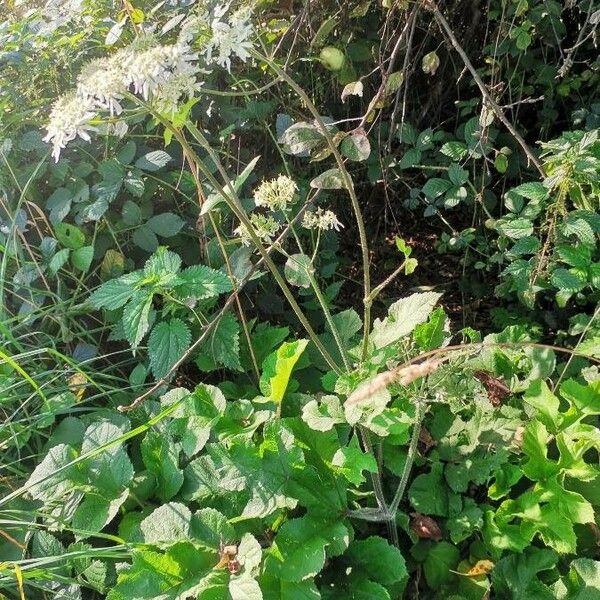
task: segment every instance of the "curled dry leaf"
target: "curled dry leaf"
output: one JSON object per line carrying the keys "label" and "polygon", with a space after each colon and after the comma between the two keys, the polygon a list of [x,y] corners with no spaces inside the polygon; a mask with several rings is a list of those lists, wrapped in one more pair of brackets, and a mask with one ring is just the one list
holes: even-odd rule
{"label": "curled dry leaf", "polygon": [[418,513],[410,513],[411,518],[410,529],[416,536],[422,539],[431,539],[435,541],[440,541],[442,538],[441,530],[436,521],[431,517]]}
{"label": "curled dry leaf", "polygon": [[515,431],[515,432],[513,439],[513,445],[520,449],[522,447],[524,434],[525,432],[525,427],[523,426],[519,426]]}
{"label": "curled dry leaf", "polygon": [[473,373],[474,377],[479,380],[486,389],[489,401],[495,407],[501,405],[506,398],[510,395],[510,390],[502,381],[486,372],[480,370]]}
{"label": "curled dry leaf", "polygon": [[435,441],[428,430],[422,425],[419,435],[419,443],[421,446],[421,452],[424,456],[432,447],[436,445]]}

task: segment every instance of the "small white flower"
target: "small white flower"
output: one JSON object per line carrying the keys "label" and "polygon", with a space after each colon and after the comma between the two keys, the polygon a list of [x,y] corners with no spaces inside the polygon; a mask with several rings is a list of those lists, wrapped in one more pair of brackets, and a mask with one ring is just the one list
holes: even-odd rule
{"label": "small white flower", "polygon": [[124,82],[125,74],[122,64],[113,58],[101,58],[90,62],[84,66],[77,79],[77,94],[96,103],[99,108],[109,110],[111,116],[118,115],[123,111],[119,102],[123,97],[125,86]]}
{"label": "small white flower", "polygon": [[52,143],[52,156],[57,162],[62,149],[66,147],[67,143],[78,137],[86,141],[91,141],[89,133],[97,130],[89,122],[96,116],[96,112],[93,101],[89,98],[83,98],[74,93],[70,93],[59,98],[54,104],[50,114],[50,118],[47,128],[47,134],[43,140]]}
{"label": "small white flower", "polygon": [[272,210],[283,210],[293,201],[295,193],[298,189],[296,183],[290,178],[284,175],[280,175],[275,179],[264,182],[254,191],[254,198],[256,206],[264,206]]}
{"label": "small white flower", "polygon": [[[250,214],[250,219],[254,232],[259,239],[266,243],[270,243],[280,228],[280,224],[270,216],[264,215],[257,213]],[[234,230],[234,234],[241,239],[242,244],[246,246],[250,246],[252,242],[249,232],[243,224],[242,224]]]}
{"label": "small white flower", "polygon": [[220,14],[211,22],[212,36],[206,48],[206,59],[208,63],[215,62],[229,71],[231,67],[231,58],[233,54],[245,62],[250,56],[249,51],[253,45],[249,40],[253,30],[250,20],[251,10],[245,7],[233,13],[226,22],[221,20]]}
{"label": "small white flower", "polygon": [[324,210],[319,207],[314,212],[308,211],[304,213],[303,217],[302,226],[307,229],[318,229],[323,231],[333,229],[339,232],[344,226],[338,219],[335,213],[330,210]]}

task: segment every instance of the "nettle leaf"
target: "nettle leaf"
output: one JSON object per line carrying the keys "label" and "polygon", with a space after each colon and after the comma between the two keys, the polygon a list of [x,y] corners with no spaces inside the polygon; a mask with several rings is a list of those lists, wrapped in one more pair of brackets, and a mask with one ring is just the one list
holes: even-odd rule
{"label": "nettle leaf", "polygon": [[201,345],[196,363],[201,370],[210,371],[216,369],[216,364],[224,366],[229,369],[236,371],[241,371],[243,370],[240,360],[240,326],[236,318],[230,313],[225,313],[206,340]]}
{"label": "nettle leaf", "polygon": [[265,564],[267,572],[277,574],[281,580],[292,582],[299,582],[316,576],[322,569],[325,563],[326,549],[330,544],[337,543],[341,540],[347,545],[350,539],[350,532],[341,521],[329,522],[307,516],[290,520],[284,523],[278,531]]}
{"label": "nettle leaf", "polygon": [[181,298],[185,298],[192,297],[198,299],[205,299],[214,297],[232,290],[232,285],[230,280],[226,274],[222,272],[203,265],[195,265],[185,269],[178,275],[178,284],[174,287],[174,291],[177,296]]}
{"label": "nettle leaf", "polygon": [[181,229],[185,223],[178,215],[170,212],[166,212],[152,217],[147,221],[146,225],[157,235],[166,238],[176,235]]}
{"label": "nettle leaf", "polygon": [[136,160],[135,166],[140,169],[151,172],[157,171],[168,164],[172,159],[169,154],[161,150],[150,152]]}
{"label": "nettle leaf", "polygon": [[340,150],[343,156],[345,156],[353,161],[366,161],[371,152],[371,147],[367,136],[364,130],[355,130],[351,135],[343,139],[340,145]]}
{"label": "nettle leaf", "polygon": [[390,306],[387,317],[383,320],[375,319],[371,335],[371,340],[377,349],[391,344],[412,332],[417,324],[425,322],[442,294],[435,292],[426,292],[424,293],[417,293],[399,300]]}
{"label": "nettle leaf", "polygon": [[372,536],[362,540],[356,540],[351,543],[345,557],[351,562],[353,569],[360,570],[371,580],[384,585],[391,585],[407,578],[408,574],[405,561],[399,549],[391,545],[384,539],[378,536]]}
{"label": "nettle leaf", "polygon": [[310,258],[304,254],[292,254],[286,261],[284,269],[284,274],[288,282],[292,285],[305,288],[309,288],[311,285],[311,277],[314,273],[314,267]]}
{"label": "nettle leaf", "polygon": [[147,332],[150,326],[152,306],[153,292],[147,289],[135,290],[125,307],[123,313],[122,321],[124,333],[132,348],[135,350]]}
{"label": "nettle leaf", "polygon": [[151,369],[155,378],[159,379],[167,374],[176,362],[182,357],[189,347],[191,342],[191,334],[187,325],[181,319],[175,318],[168,321],[163,321],[157,324],[153,329],[149,337],[148,348]]}
{"label": "nettle leaf", "polygon": [[174,275],[179,271],[182,262],[180,256],[163,246],[158,249],[146,262],[144,266],[144,274],[149,277],[153,277],[163,282],[172,280],[164,277],[168,275]]}
{"label": "nettle leaf", "polygon": [[125,305],[132,297],[136,291],[136,284],[140,281],[141,277],[139,273],[134,272],[115,279],[111,279],[103,284],[91,294],[89,300],[94,307],[98,309],[105,308],[109,310],[115,310]]}
{"label": "nettle leaf", "polygon": [[527,199],[538,202],[544,200],[548,195],[548,189],[540,182],[528,182],[522,184],[511,190],[513,192],[518,194]]}
{"label": "nettle leaf", "polygon": [[276,352],[272,353],[264,362],[262,366],[263,370],[260,381],[260,389],[263,394],[277,404],[281,403],[285,394],[293,368],[308,345],[308,340],[298,340],[293,342],[287,342],[281,345]]}
{"label": "nettle leaf", "polygon": [[335,189],[341,189],[345,187],[344,179],[343,179],[341,171],[337,168],[332,168],[322,173],[313,179],[310,183],[311,188],[328,190]]}

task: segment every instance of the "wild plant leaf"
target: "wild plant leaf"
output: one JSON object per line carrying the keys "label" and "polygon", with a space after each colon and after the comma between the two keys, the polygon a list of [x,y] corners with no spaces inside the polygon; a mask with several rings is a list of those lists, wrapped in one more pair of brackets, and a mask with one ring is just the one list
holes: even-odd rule
{"label": "wild plant leaf", "polygon": [[93,246],[85,246],[73,251],[71,254],[71,262],[74,267],[80,271],[86,274],[91,265],[93,258],[94,254],[94,250]]}
{"label": "wild plant leaf", "polygon": [[163,285],[173,281],[173,276],[179,271],[182,262],[179,255],[162,246],[151,256],[147,260],[144,265],[144,275],[162,283]]}
{"label": "wild plant leaf", "polygon": [[371,473],[376,473],[378,469],[377,462],[372,454],[363,452],[359,446],[357,438],[353,437],[348,446],[343,447],[338,450],[333,457],[332,463],[347,480],[357,486],[366,481],[363,471]]}
{"label": "wild plant leaf", "polygon": [[448,493],[443,480],[443,465],[438,462],[433,464],[429,473],[419,475],[414,479],[408,491],[408,497],[411,504],[417,512],[427,515],[435,515],[444,517],[448,515]]}
{"label": "wild plant leaf", "polygon": [[243,371],[240,359],[240,325],[234,316],[230,313],[226,313],[219,321],[207,338],[201,345],[199,349],[199,353],[196,359],[196,364],[201,370],[210,371],[215,370],[219,365],[235,371]]}
{"label": "wild plant leaf", "polygon": [[426,321],[442,294],[435,292],[427,292],[413,294],[392,304],[388,310],[388,316],[383,320],[375,319],[371,335],[371,340],[377,349],[382,348],[395,342],[412,332],[416,325]]}
{"label": "wild plant leaf", "polygon": [[168,321],[162,321],[155,325],[149,337],[148,348],[151,369],[155,378],[159,379],[167,374],[179,359],[182,357],[189,347],[191,342],[191,334],[189,328],[181,319],[175,318]]}
{"label": "wild plant leaf", "polygon": [[560,401],[550,390],[545,382],[541,380],[535,380],[530,383],[528,388],[523,396],[523,400],[536,409],[537,413],[537,418],[551,431],[556,432],[561,420],[559,411]]}
{"label": "wild plant leaf", "polygon": [[84,538],[102,530],[107,524],[111,522],[118,513],[119,509],[128,497],[129,490],[125,489],[120,495],[115,498],[110,499],[95,493],[89,493],[75,511],[73,517],[71,525],[76,530],[80,530],[87,533],[79,533],[77,537]]}
{"label": "wild plant leaf", "polygon": [[230,524],[225,516],[217,510],[212,508],[202,508],[195,513],[191,519],[190,524],[191,537],[194,539],[194,543],[206,546],[207,548],[218,549],[221,544],[228,545],[234,543],[236,534],[234,527]]}
{"label": "wild plant leaf", "polygon": [[183,483],[183,473],[178,464],[179,451],[172,439],[169,435],[151,429],[145,436],[141,444],[141,453],[144,464],[149,471],[154,474],[157,480],[157,496],[165,503],[176,495]]}
{"label": "wild plant leaf", "polygon": [[371,147],[367,136],[364,130],[356,130],[342,140],[340,148],[342,155],[353,161],[358,161],[358,162],[367,160],[371,152]]}
{"label": "wild plant leaf", "polygon": [[154,216],[149,219],[146,224],[156,235],[165,238],[173,237],[175,235],[181,230],[185,223],[176,213],[166,212]]}
{"label": "wild plant leaf", "polygon": [[98,309],[103,308],[110,310],[115,310],[125,305],[132,297],[136,291],[136,285],[141,279],[139,273],[134,272],[115,279],[111,279],[103,284],[91,294],[89,300],[92,305]]}
{"label": "wild plant leaf", "polygon": [[441,347],[448,334],[448,326],[446,313],[442,307],[438,307],[430,314],[427,322],[418,324],[415,327],[413,336],[416,343],[422,351],[426,351]]}
{"label": "wild plant leaf", "polygon": [[337,424],[345,422],[344,413],[337,396],[325,395],[319,401],[315,400],[311,400],[302,407],[302,418],[312,430],[324,432],[329,431]]}
{"label": "wild plant leaf", "polygon": [[445,541],[440,541],[433,546],[428,553],[423,565],[423,571],[427,582],[430,587],[434,589],[439,589],[451,579],[456,576],[452,571],[456,570],[460,557],[460,553],[457,547]]}
{"label": "wild plant leaf", "polygon": [[152,317],[152,309],[153,291],[146,289],[141,289],[134,291],[124,309],[123,314],[122,321],[124,333],[132,348],[135,350],[148,331]]}
{"label": "wild plant leaf", "polygon": [[304,288],[310,288],[311,284],[311,277],[314,273],[314,267],[310,258],[303,254],[292,254],[286,261],[284,269],[284,274],[288,282],[292,285]]}
{"label": "wild plant leaf", "polygon": [[157,250],[159,246],[159,242],[155,233],[146,225],[140,225],[134,231],[132,237],[132,242],[141,249],[147,252],[153,252]]}
{"label": "wild plant leaf", "polygon": [[70,462],[76,458],[77,454],[73,448],[65,444],[58,444],[50,449],[43,459],[34,469],[26,483],[30,495],[36,500],[41,500],[45,502],[55,498],[59,498],[67,493],[71,490],[73,485],[72,481],[76,476],[76,471],[74,467],[65,468]]}
{"label": "wild plant leaf", "polygon": [[135,164],[136,167],[145,171],[152,172],[157,171],[168,164],[172,159],[169,154],[161,150],[157,150],[148,153],[138,159]]}
{"label": "wild plant leaf", "polygon": [[323,568],[326,557],[326,547],[338,539],[349,541],[350,534],[346,526],[340,521],[329,522],[305,516],[299,518],[286,521],[279,529],[270,552],[266,558],[265,567],[268,573],[276,574],[282,581],[297,582],[316,576]]}
{"label": "wild plant leaf", "polygon": [[286,392],[292,371],[308,344],[308,340],[299,340],[292,342],[286,342],[279,347],[277,351],[271,354],[263,363],[263,371],[260,381],[260,389],[263,394],[277,404],[281,403]]}
{"label": "wild plant leaf", "polygon": [[278,141],[282,146],[283,150],[288,154],[300,156],[315,148],[323,143],[324,137],[316,125],[306,122],[299,122],[290,126],[283,132]]}
{"label": "wild plant leaf", "polygon": [[354,540],[344,556],[350,563],[354,571],[359,571],[365,574],[371,580],[384,585],[391,585],[404,579],[408,576],[405,561],[399,549],[391,545],[384,538],[377,536],[372,536],[361,540]]}
{"label": "wild plant leaf", "polygon": [[345,187],[345,183],[339,168],[332,168],[322,173],[310,181],[311,188],[328,190],[337,189],[341,189]]}
{"label": "wild plant leaf", "polygon": [[157,545],[163,547],[177,542],[184,541],[190,538],[190,528],[192,517],[190,510],[183,504],[175,502],[170,502],[157,508],[147,517],[142,521],[140,526],[143,534],[145,543]]}
{"label": "wild plant leaf", "polygon": [[190,297],[198,299],[205,299],[214,297],[232,290],[232,285],[230,280],[227,275],[222,272],[203,265],[195,265],[185,269],[178,275],[178,284],[174,287],[174,291],[177,296],[184,299]]}

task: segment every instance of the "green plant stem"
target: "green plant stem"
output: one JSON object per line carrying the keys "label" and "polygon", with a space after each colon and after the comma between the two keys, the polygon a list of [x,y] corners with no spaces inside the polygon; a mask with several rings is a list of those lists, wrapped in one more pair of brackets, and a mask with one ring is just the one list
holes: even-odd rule
{"label": "green plant stem", "polygon": [[345,166],[344,161],[318,111],[306,93],[285,71],[269,58],[253,50],[252,55],[259,60],[264,62],[283,80],[290,86],[310,111],[326,141],[335,159],[350,198],[358,229],[361,252],[363,275],[363,296],[364,300],[363,331],[361,358],[363,362],[367,359],[369,337],[371,322],[371,306],[366,300],[370,293],[370,271],[369,252],[365,226],[359,202],[355,192],[352,180]]}
{"label": "green plant stem", "polygon": [[405,259],[398,268],[391,274],[380,284],[373,289],[365,301],[371,303],[376,299],[380,292],[400,274],[405,267],[406,263]]}

